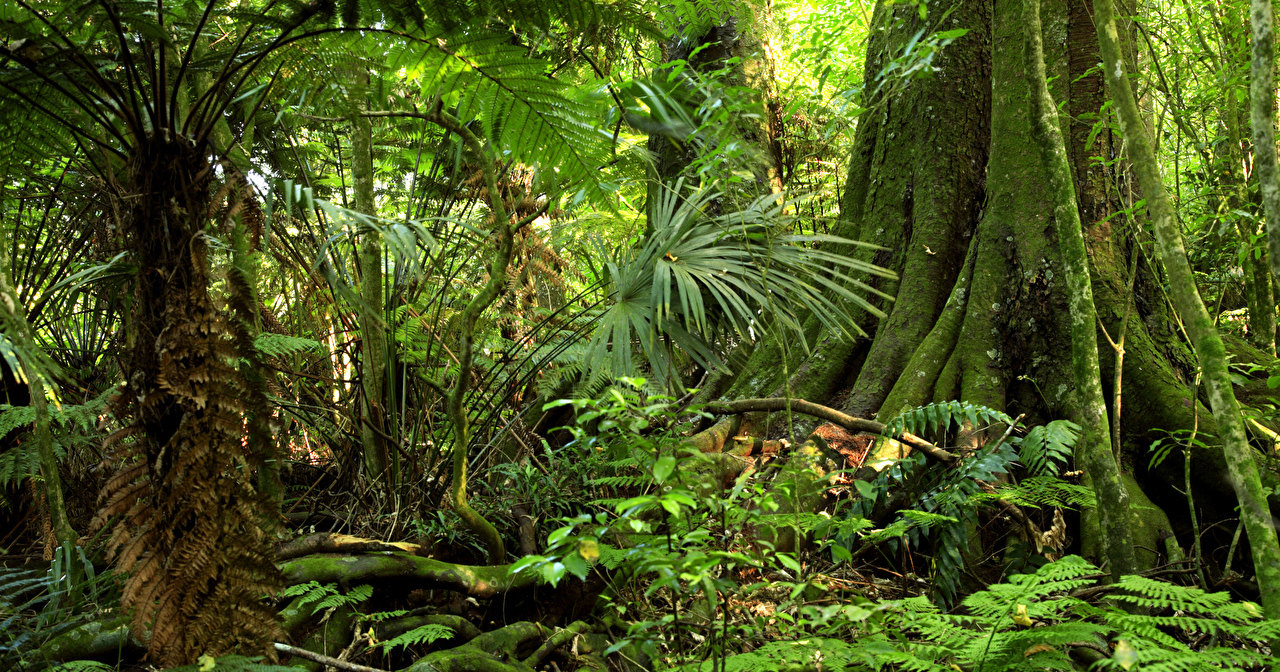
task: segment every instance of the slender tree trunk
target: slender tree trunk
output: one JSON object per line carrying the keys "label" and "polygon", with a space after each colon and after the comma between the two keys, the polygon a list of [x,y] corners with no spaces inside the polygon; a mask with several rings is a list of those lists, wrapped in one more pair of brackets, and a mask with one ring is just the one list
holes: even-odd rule
{"label": "slender tree trunk", "polygon": [[1171,202],[1165,189],[1147,130],[1143,125],[1122,59],[1112,0],[1094,0],[1095,18],[1106,76],[1117,114],[1156,234],[1158,252],[1168,275],[1172,300],[1183,319],[1200,361],[1209,398],[1222,440],[1228,468],[1240,507],[1240,514],[1248,535],[1264,607],[1270,618],[1280,617],[1280,549],[1256,463],[1246,437],[1242,419],[1232,386],[1222,341],[1198,293]]}
{"label": "slender tree trunk", "polygon": [[1070,317],[1071,344],[1077,411],[1082,430],[1075,448],[1076,461],[1085,467],[1097,494],[1102,546],[1114,579],[1133,572],[1136,566],[1130,532],[1129,498],[1112,448],[1106,403],[1103,394],[1098,353],[1097,322],[1085,243],[1067,154],[1060,129],[1056,104],[1047,86],[1041,33],[1040,0],[1025,0],[1026,70],[1030,94],[1032,128],[1047,179],[1067,288]]}
{"label": "slender tree trunk", "polygon": [[[1252,50],[1250,88],[1250,110],[1254,155],[1254,169],[1259,181],[1266,224],[1269,257],[1274,286],[1280,287],[1280,169],[1278,165],[1275,134],[1275,88],[1274,19],[1270,0],[1251,0]],[[1274,306],[1269,306],[1270,314],[1274,318]]]}
{"label": "slender tree trunk", "polygon": [[470,384],[474,362],[475,328],[480,316],[497,298],[507,283],[507,272],[514,252],[514,236],[520,225],[511,222],[497,180],[494,153],[457,119],[446,112],[438,110],[430,117],[433,122],[458,136],[477,159],[484,179],[490,207],[494,217],[493,232],[497,247],[488,267],[488,278],[458,317],[458,369],[456,383],[447,391],[438,380],[431,385],[444,394],[454,436],[451,495],[454,508],[470,530],[479,536],[486,547],[490,564],[505,562],[505,544],[494,526],[470,506],[467,494],[467,478],[471,436],[465,396]]}
{"label": "slender tree trunk", "polygon": [[[382,255],[381,239],[376,230],[366,226],[360,236],[360,309],[362,406],[360,432],[366,475],[373,480],[382,480],[390,494],[396,485],[394,455],[384,438],[386,426],[386,365],[387,355],[386,326],[382,318],[384,311]],[[352,78],[356,81],[354,96],[351,175],[354,195],[353,203],[355,211],[368,216],[376,215],[372,158],[372,120],[364,114],[368,74],[363,69]]]}

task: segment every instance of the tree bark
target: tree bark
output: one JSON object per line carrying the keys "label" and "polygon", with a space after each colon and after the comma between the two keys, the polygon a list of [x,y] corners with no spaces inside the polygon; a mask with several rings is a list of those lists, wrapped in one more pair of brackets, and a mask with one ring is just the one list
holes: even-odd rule
{"label": "tree bark", "polygon": [[[1280,168],[1278,164],[1275,134],[1275,91],[1274,16],[1269,0],[1251,0],[1252,52],[1250,86],[1250,110],[1254,155],[1254,166],[1260,185],[1265,219],[1271,270],[1276,286],[1280,286]],[[1271,318],[1274,318],[1274,306],[1268,306]]]}
{"label": "tree bark", "polygon": [[[1055,214],[1044,207],[1053,193],[1028,130],[1031,124],[1022,3],[1006,0],[960,2],[940,28],[965,27],[971,31],[936,54],[934,78],[882,84],[876,78],[922,26],[906,7],[878,6],[868,47],[866,112],[860,117],[837,234],[884,245],[866,259],[899,273],[900,282],[870,281],[898,299],[882,305],[890,317],[877,323],[865,314],[856,319],[873,337],[845,340],[823,333],[814,320],[808,323],[809,352],[767,333],[735,375],[726,397],[797,397],[833,406],[848,414],[887,422],[907,407],[955,399],[1027,415],[1030,424],[1079,415],[1073,392],[1079,385],[1064,354],[1071,351],[1070,288]],[[1074,199],[1082,228],[1097,321],[1115,336],[1125,322],[1123,371],[1115,371],[1116,351],[1104,345],[1098,353],[1104,400],[1113,395],[1118,376],[1124,381],[1124,434],[1114,440],[1153,501],[1175,512],[1178,533],[1186,532],[1183,457],[1178,453],[1148,471],[1149,443],[1173,430],[1192,427],[1200,408],[1191,384],[1197,361],[1184,342],[1164,296],[1162,270],[1142,250],[1122,215],[1126,194],[1139,199],[1122,162],[1097,162],[1122,146],[1110,130],[1093,128],[1106,97],[1092,15],[1084,0],[1048,0],[1042,8],[1044,60],[1052,94],[1062,107],[1062,139],[1076,189]],[[1195,489],[1218,492],[1229,486],[1225,456],[1217,449],[1189,450]],[[744,417],[743,432],[803,439],[815,423],[799,417],[759,413]],[[1203,521],[1234,517],[1234,502],[1228,498],[1199,498]],[[1219,431],[1212,417],[1201,409],[1198,418],[1204,436]]]}
{"label": "tree bark", "polygon": [[[380,237],[373,227],[366,225],[360,236],[360,323],[362,368],[361,377],[362,399],[360,435],[366,474],[371,480],[382,480],[388,493],[393,492],[396,484],[395,454],[385,439],[386,362],[387,358],[386,326],[382,318],[384,310],[383,289],[382,250]],[[369,216],[376,215],[372,158],[372,121],[364,113],[368,74],[362,69],[353,75],[352,154],[351,169],[354,211]]]}
{"label": "tree bark", "polygon": [[1107,410],[1103,394],[1098,353],[1097,319],[1089,273],[1087,253],[1069,164],[1060,128],[1056,104],[1047,86],[1041,33],[1040,0],[1024,0],[1026,23],[1026,69],[1030,94],[1032,131],[1038,145],[1041,162],[1046,175],[1066,281],[1070,311],[1070,334],[1076,398],[1076,418],[1083,429],[1074,449],[1077,463],[1085,466],[1097,495],[1102,547],[1110,563],[1109,569],[1116,580],[1136,569],[1130,526],[1129,498],[1121,480],[1121,473],[1112,449]]}

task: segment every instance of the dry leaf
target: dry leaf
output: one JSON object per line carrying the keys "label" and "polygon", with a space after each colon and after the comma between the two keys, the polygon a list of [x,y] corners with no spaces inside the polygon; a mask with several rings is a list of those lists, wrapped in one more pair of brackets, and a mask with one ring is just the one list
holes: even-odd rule
{"label": "dry leaf", "polygon": [[1022,604],[1017,604],[1016,611],[1012,618],[1016,624],[1026,627],[1032,626],[1033,622],[1029,617],[1026,605]]}

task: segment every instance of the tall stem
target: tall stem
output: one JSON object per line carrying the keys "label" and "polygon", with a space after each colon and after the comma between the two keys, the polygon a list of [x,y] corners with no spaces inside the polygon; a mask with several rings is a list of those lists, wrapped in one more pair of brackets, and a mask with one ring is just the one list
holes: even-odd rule
{"label": "tall stem", "polygon": [[1264,608],[1269,618],[1280,618],[1280,549],[1254,457],[1246,438],[1243,422],[1228,372],[1225,348],[1197,289],[1171,201],[1166,191],[1148,132],[1141,120],[1129,79],[1122,60],[1112,0],[1094,0],[1095,19],[1107,82],[1140,187],[1146,199],[1157,242],[1156,248],[1168,275],[1171,299],[1183,320],[1199,359],[1211,408],[1218,424],[1229,475],[1240,505],[1240,514],[1248,535]]}
{"label": "tall stem", "polygon": [[490,207],[494,217],[493,230],[497,244],[496,252],[490,261],[488,279],[464,309],[459,320],[458,374],[455,384],[446,394],[447,411],[455,433],[451,493],[455,509],[462,519],[485,543],[490,562],[501,563],[505,558],[505,546],[495,527],[469,505],[466,492],[467,472],[470,442],[469,421],[464,401],[473,366],[475,327],[482,312],[496,300],[506,283],[506,274],[513,254],[515,226],[511,223],[498,187],[495,169],[496,158],[490,148],[482,144],[476,136],[449,113],[439,110],[429,116],[430,120],[458,136],[477,158],[485,181]]}
{"label": "tall stem", "polygon": [[1121,478],[1120,468],[1112,451],[1106,403],[1102,391],[1096,329],[1097,318],[1089,273],[1087,254],[1068,157],[1060,129],[1057,109],[1046,81],[1042,39],[1039,0],[1025,0],[1024,10],[1026,19],[1025,68],[1028,83],[1032,130],[1047,179],[1068,294],[1073,368],[1082,432],[1076,447],[1076,459],[1087,471],[1097,493],[1101,542],[1114,578],[1134,572],[1136,565],[1130,530],[1129,496]]}
{"label": "tall stem", "polygon": [[[397,481],[395,455],[380,434],[385,427],[386,369],[387,352],[385,326],[381,318],[384,304],[383,292],[382,249],[379,234],[370,227],[361,234],[359,255],[360,265],[362,388],[364,402],[360,433],[364,456],[364,465],[370,478],[384,479],[388,494],[393,492]],[[371,216],[375,214],[373,165],[372,160],[372,125],[370,117],[364,113],[368,73],[362,68],[355,74],[351,172],[354,195],[353,204],[356,211]]]}

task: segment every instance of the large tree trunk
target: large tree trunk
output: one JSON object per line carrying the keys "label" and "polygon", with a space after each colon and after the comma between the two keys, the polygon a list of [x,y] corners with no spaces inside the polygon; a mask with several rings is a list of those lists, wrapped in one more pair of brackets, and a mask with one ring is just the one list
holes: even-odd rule
{"label": "large tree trunk", "polygon": [[[734,380],[730,397],[775,396],[783,392],[809,400],[825,400],[853,415],[888,420],[905,408],[940,400],[959,399],[1026,415],[1032,424],[1075,415],[1079,407],[1071,371],[1068,298],[1046,178],[1030,133],[1028,89],[1022,44],[1022,4],[1017,0],[959,0],[941,30],[962,27],[970,30],[936,56],[933,78],[882,82],[876,80],[922,25],[914,7],[878,4],[866,64],[867,95],[850,164],[839,233],[885,246],[870,259],[899,273],[900,281],[879,286],[897,297],[879,324],[867,315],[858,320],[873,336],[848,342],[811,330],[815,346],[809,353],[785,348],[782,339],[767,335]],[[1176,515],[1185,512],[1181,455],[1173,455],[1148,475],[1150,441],[1198,423],[1203,437],[1216,429],[1193,389],[1194,357],[1179,335],[1154,261],[1137,249],[1132,227],[1124,227],[1119,196],[1133,191],[1123,167],[1103,167],[1089,156],[1109,156],[1120,141],[1103,130],[1089,147],[1086,142],[1107,94],[1100,76],[1090,71],[1099,60],[1098,41],[1084,0],[1049,0],[1043,7],[1045,61],[1054,96],[1062,106],[1063,131],[1087,246],[1098,319],[1113,339],[1125,332],[1121,379],[1124,403],[1120,425],[1124,463],[1138,466],[1145,491]],[[1211,521],[1232,517],[1233,502],[1217,493],[1230,492],[1221,453],[1216,449],[1194,452],[1193,488],[1216,496],[1198,498]],[[1100,329],[1098,333],[1104,387],[1110,402],[1116,380],[1115,351]],[[779,434],[766,417],[755,419],[755,430]]]}

